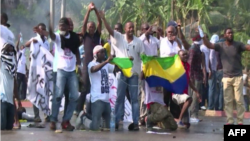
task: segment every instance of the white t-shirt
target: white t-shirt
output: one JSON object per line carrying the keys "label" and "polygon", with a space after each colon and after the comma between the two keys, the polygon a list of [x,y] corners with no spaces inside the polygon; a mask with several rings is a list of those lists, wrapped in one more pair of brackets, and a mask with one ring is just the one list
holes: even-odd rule
{"label": "white t-shirt", "polygon": [[2,25],[0,25],[0,36],[1,40],[4,40],[3,42],[1,41],[1,44],[0,49],[2,49],[4,43],[7,42],[12,45],[15,46],[14,40],[15,42],[15,37],[12,31],[10,30],[6,27]]}
{"label": "white t-shirt", "polygon": [[[14,79],[12,75],[10,74],[6,68],[6,63],[4,62],[0,59],[0,100],[13,104],[13,95],[14,83]],[[1,49],[2,50],[5,43],[8,43],[14,46],[15,37],[12,31],[11,31],[6,27],[2,25],[0,25],[0,58],[2,55]],[[12,59],[15,60],[15,56],[13,54]]]}
{"label": "white t-shirt", "polygon": [[94,60],[88,64],[88,70],[91,86],[90,95],[91,93],[91,101],[92,103],[98,100],[109,103],[109,93],[110,89],[109,80],[109,73],[112,73],[114,69],[114,65],[108,64],[104,65],[102,69],[97,72],[91,73],[91,67],[98,65],[99,63]]}
{"label": "white t-shirt", "polygon": [[160,57],[167,57],[172,56],[176,54],[178,54],[178,52],[180,49],[178,46],[177,42],[174,41],[173,45],[170,41],[169,41],[167,37],[166,37],[160,40]]}
{"label": "white t-shirt", "polygon": [[144,50],[146,55],[149,56],[158,56],[159,42],[159,40],[157,38],[150,35],[149,38],[149,42],[147,39],[145,34],[143,34],[138,38],[143,42],[144,46]]}
{"label": "white t-shirt", "polygon": [[[55,44],[55,52],[59,53],[58,54],[58,58],[57,59],[61,62],[57,62],[57,69],[61,69],[65,71],[70,72],[74,71],[76,66],[76,57],[74,53],[72,53],[72,51],[66,47],[64,48],[66,49],[62,49],[61,46],[61,39],[59,34],[57,33],[55,33],[56,37],[55,42],[54,40]],[[71,38],[70,37],[70,34],[67,34],[69,35],[64,37],[67,39]]]}
{"label": "white t-shirt", "polygon": [[53,72],[57,72],[57,66],[58,62],[59,58],[58,60],[59,56],[58,58],[58,52],[56,47],[54,46],[56,46],[55,43],[53,47],[54,49],[54,53],[53,66]]}
{"label": "white t-shirt", "polygon": [[[247,94],[247,90],[246,86],[243,86],[243,95],[246,95]],[[247,74],[243,74],[243,82],[245,82],[247,77]]]}
{"label": "white t-shirt", "polygon": [[154,102],[156,102],[162,105],[165,105],[163,97],[163,88],[161,87],[149,87],[146,81],[144,81],[145,83],[145,102],[143,103],[148,104]]}
{"label": "white t-shirt", "polygon": [[201,45],[200,49],[202,53],[203,52],[205,56],[205,60],[206,70],[208,74],[210,71],[209,66],[209,62],[210,58],[209,60],[210,56],[210,49],[208,49],[205,45]]}
{"label": "white t-shirt", "polygon": [[[45,40],[44,43],[40,35],[38,33],[37,36],[30,39],[30,41],[34,39],[38,40],[37,41],[41,46],[49,51],[50,51],[50,46],[47,38],[45,36]],[[30,50],[32,51],[34,49],[31,48]]]}
{"label": "white t-shirt", "polygon": [[[26,62],[25,49],[22,50],[17,53],[17,62],[18,60],[17,72],[22,74],[26,74]],[[21,53],[22,55],[20,59],[20,57]]]}
{"label": "white t-shirt", "polygon": [[113,48],[112,55],[116,55],[116,57],[125,58],[123,57],[128,57],[132,56],[134,58],[133,62],[132,73],[134,74],[138,74],[138,76],[141,72],[141,61],[140,56],[143,52],[144,54],[144,46],[141,40],[138,38],[134,36],[132,41],[129,43],[128,43],[125,35],[118,32],[114,31],[114,38],[116,41],[114,44],[114,46],[110,46]]}

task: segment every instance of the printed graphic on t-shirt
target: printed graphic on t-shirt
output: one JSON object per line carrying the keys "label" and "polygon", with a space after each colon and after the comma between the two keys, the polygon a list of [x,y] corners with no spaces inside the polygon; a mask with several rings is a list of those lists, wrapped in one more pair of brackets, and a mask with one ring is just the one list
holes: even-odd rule
{"label": "printed graphic on t-shirt", "polygon": [[64,51],[64,55],[66,56],[70,56],[71,55],[71,51],[67,48],[65,48]]}
{"label": "printed graphic on t-shirt", "polygon": [[109,83],[108,74],[106,70],[107,69],[101,69],[101,93],[109,93]]}
{"label": "printed graphic on t-shirt", "polygon": [[67,48],[66,48],[62,51],[64,51],[64,55],[63,58],[66,59],[72,59],[73,58],[71,50]]}
{"label": "printed graphic on t-shirt", "polygon": [[162,93],[163,91],[162,87],[155,87],[155,90],[152,90],[153,93]]}

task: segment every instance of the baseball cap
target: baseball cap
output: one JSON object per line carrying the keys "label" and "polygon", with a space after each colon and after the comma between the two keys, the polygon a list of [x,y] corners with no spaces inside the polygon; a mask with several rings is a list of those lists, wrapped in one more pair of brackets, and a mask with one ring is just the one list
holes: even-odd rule
{"label": "baseball cap", "polygon": [[178,26],[176,22],[174,21],[170,21],[167,25],[167,27],[172,26],[177,27]]}
{"label": "baseball cap", "polygon": [[98,45],[94,47],[93,51],[93,55],[96,55],[100,50],[105,49],[100,45]]}

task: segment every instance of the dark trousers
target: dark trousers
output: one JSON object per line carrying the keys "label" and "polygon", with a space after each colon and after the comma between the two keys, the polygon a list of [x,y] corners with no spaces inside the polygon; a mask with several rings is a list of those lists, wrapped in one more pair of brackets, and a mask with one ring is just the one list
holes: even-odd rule
{"label": "dark trousers", "polygon": [[1,100],[1,130],[12,130],[14,122],[14,117],[15,109],[14,105],[7,102],[2,102]]}
{"label": "dark trousers", "polygon": [[84,87],[84,91],[82,92],[81,93],[77,103],[76,112],[79,113],[83,110],[85,101],[86,99],[86,95],[90,93],[90,86],[91,88],[90,84],[90,80],[88,78],[87,81],[85,83]]}
{"label": "dark trousers", "polygon": [[246,111],[247,113],[249,110],[249,96],[248,95],[244,95],[244,103]]}
{"label": "dark trousers", "polygon": [[206,100],[208,104],[208,94],[209,90],[208,92],[209,88],[208,81],[208,75],[209,75],[207,72],[207,83],[206,88],[204,84],[202,86],[202,94],[201,92],[202,97],[202,101],[199,105],[200,107],[205,106]]}
{"label": "dark trousers", "polygon": [[17,73],[17,88],[19,95],[19,96],[21,100],[25,100],[26,98],[26,93],[27,87],[26,78],[25,74],[19,73]]}
{"label": "dark trousers", "polygon": [[165,89],[163,89],[163,93],[164,97],[163,96],[164,99],[164,103],[167,104],[165,105],[169,107],[170,103],[172,99],[172,92],[169,91]]}

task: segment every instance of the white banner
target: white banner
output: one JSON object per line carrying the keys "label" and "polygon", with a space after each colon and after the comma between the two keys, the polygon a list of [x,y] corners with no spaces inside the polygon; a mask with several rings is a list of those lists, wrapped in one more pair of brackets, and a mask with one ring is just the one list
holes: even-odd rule
{"label": "white banner", "polygon": [[[114,107],[115,105],[116,100],[117,96],[117,87],[118,83],[116,77],[115,78],[114,74],[110,73],[112,74],[109,74],[110,91],[109,97],[110,95],[110,101],[111,107]],[[127,98],[128,97],[125,97],[125,101],[124,105],[125,109],[124,118],[123,122],[133,122],[132,118],[132,114],[131,105]]]}
{"label": "white banner", "polygon": [[31,46],[31,53],[30,55],[31,59],[29,72],[28,83],[27,92],[27,96],[28,100],[47,115],[51,115],[51,110],[49,106],[50,100],[52,99],[53,85],[53,58],[52,54],[39,43],[33,43],[32,41]]}

